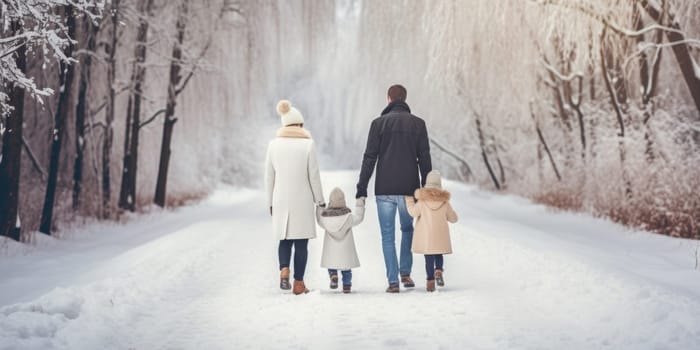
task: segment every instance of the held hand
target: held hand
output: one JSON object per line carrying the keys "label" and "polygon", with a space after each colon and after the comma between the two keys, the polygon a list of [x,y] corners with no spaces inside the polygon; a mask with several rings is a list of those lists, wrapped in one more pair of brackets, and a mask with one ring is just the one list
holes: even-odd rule
{"label": "held hand", "polygon": [[365,203],[366,199],[365,197],[359,197],[361,198],[357,198],[356,203],[356,207],[365,207]]}

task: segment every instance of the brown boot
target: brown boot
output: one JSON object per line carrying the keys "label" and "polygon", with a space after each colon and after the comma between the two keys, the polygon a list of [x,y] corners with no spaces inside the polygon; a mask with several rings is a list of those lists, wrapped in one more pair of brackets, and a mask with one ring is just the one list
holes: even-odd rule
{"label": "brown boot", "polygon": [[411,279],[410,275],[402,275],[401,278],[401,282],[405,288],[408,288],[415,287],[415,284],[413,280]]}
{"label": "brown boot", "polygon": [[284,290],[288,290],[292,288],[289,281],[290,271],[288,267],[285,267],[281,269],[280,274],[280,289]]}
{"label": "brown boot", "polygon": [[293,294],[298,295],[308,293],[309,291],[305,286],[304,282],[303,280],[299,281],[298,280],[294,280],[293,285]]}
{"label": "brown boot", "polygon": [[435,290],[435,280],[427,280],[426,285],[426,290],[429,292],[434,292]]}

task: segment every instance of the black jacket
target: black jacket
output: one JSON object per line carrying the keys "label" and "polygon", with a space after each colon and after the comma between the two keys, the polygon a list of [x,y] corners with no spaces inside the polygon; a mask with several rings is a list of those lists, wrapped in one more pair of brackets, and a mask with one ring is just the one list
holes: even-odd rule
{"label": "black jacket", "polygon": [[413,195],[414,191],[425,184],[426,174],[432,170],[429,142],[425,121],[411,114],[409,106],[404,102],[392,102],[384,110],[381,116],[375,119],[371,125],[357,188],[356,198],[367,197],[367,186],[376,165],[375,195]]}

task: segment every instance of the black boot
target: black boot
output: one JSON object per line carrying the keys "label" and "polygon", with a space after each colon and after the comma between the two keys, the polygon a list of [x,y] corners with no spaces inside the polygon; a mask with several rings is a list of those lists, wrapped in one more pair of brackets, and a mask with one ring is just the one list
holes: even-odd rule
{"label": "black boot", "polygon": [[435,280],[438,286],[442,287],[446,284],[444,284],[443,271],[439,269],[436,269],[434,273],[435,276]]}
{"label": "black boot", "polygon": [[289,280],[290,271],[288,267],[285,267],[281,269],[280,274],[280,289],[285,290],[290,290],[291,286]]}
{"label": "black boot", "polygon": [[337,289],[338,287],[338,276],[337,274],[334,274],[330,275],[330,288],[333,289]]}

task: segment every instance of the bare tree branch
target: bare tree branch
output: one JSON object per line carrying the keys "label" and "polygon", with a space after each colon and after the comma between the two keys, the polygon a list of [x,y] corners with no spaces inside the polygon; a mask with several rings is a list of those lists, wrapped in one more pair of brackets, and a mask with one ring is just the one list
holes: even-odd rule
{"label": "bare tree branch", "polygon": [[439,150],[455,159],[463,166],[467,173],[467,178],[473,178],[473,174],[469,165],[467,161],[445,146],[444,146],[433,138],[430,138],[430,143],[437,147]]}
{"label": "bare tree branch", "polygon": [[[221,20],[223,16],[226,12],[234,12],[243,15],[239,8],[234,7],[226,2],[225,1],[222,7],[217,18],[214,28],[216,28]],[[178,96],[186,87],[191,79],[194,75],[199,66],[198,64],[195,64],[180,85],[175,91],[175,95]],[[206,43],[203,48],[196,60],[198,63],[205,56],[211,46],[213,42],[214,34],[213,36],[213,32],[208,38]]]}
{"label": "bare tree branch", "polygon": [[166,109],[162,109],[158,111],[152,116],[147,120],[141,123],[141,124],[137,127],[142,128],[154,121],[158,116],[166,112]]}
{"label": "bare tree branch", "polygon": [[22,143],[26,152],[31,160],[35,169],[41,174],[42,178],[42,180],[46,180],[46,175],[47,177],[46,171],[41,167],[40,163],[29,145],[28,142],[24,136],[22,136]]}

